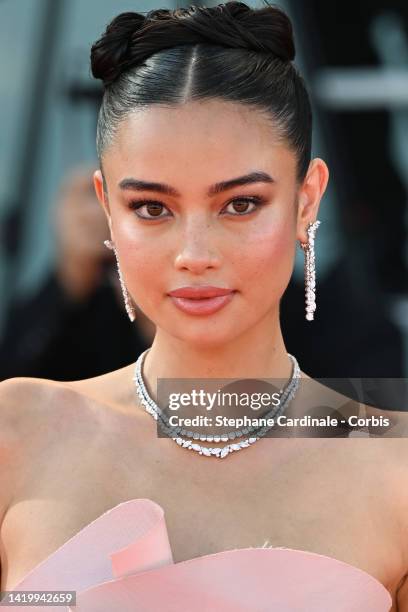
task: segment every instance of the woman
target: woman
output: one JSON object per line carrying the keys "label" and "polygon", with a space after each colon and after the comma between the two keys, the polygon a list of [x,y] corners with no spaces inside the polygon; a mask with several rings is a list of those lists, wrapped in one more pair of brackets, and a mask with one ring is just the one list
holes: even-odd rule
{"label": "woman", "polygon": [[130,365],[100,377],[66,383],[40,379],[11,379],[1,384],[2,426],[2,590],[76,590],[76,610],[261,610],[366,611],[408,610],[408,550],[405,440],[297,436],[296,426],[289,434],[229,427],[234,440],[214,438],[213,428],[194,429],[157,436],[158,405],[156,386],[160,379],[276,379],[282,382],[279,409],[287,418],[306,414],[318,406],[330,406],[344,414],[348,400],[311,380],[286,351],[279,324],[279,303],[292,274],[296,245],[303,245],[306,261],[306,317],[312,321],[315,309],[313,244],[320,202],[328,181],[328,168],[321,158],[311,159],[311,113],[307,91],[292,62],[295,53],[290,19],[276,7],[252,9],[237,1],[215,7],[152,11],[146,16],[129,12],[116,17],[92,49],[92,71],[106,85],[98,124],[97,145],[101,166],[94,176],[96,193],[108,220],[112,240],[106,244],[115,251],[127,312],[133,321],[136,303],[157,328],[151,348]]}

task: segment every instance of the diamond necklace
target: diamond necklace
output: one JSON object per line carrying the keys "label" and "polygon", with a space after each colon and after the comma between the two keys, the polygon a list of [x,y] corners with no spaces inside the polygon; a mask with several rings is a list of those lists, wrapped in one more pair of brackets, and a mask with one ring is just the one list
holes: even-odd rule
{"label": "diamond necklace", "polygon": [[[187,430],[183,427],[179,426],[172,426],[169,419],[163,410],[157,407],[156,411],[158,415],[158,424],[164,433],[170,437],[185,437],[201,441],[216,442],[233,440],[253,432],[260,429],[261,425],[256,425],[246,426],[240,429],[227,433],[222,433],[214,435],[210,434],[205,435],[200,433]],[[284,391],[280,391],[279,398],[279,403],[263,414],[260,418],[265,419],[272,419],[281,413],[281,405],[285,400],[290,391],[287,387]],[[289,355],[291,359],[294,368],[296,368],[295,362],[293,356]]]}
{"label": "diamond necklace", "polygon": [[[163,412],[150,396],[144,383],[142,372],[143,360],[150,349],[150,347],[139,355],[135,365],[135,371],[133,379],[135,383],[137,393],[141,402],[145,409],[159,424],[162,430],[174,441],[180,446],[196,451],[201,455],[223,458],[231,452],[240,450],[249,446],[257,441],[266,434],[274,425],[265,425],[256,429],[255,434],[240,441],[227,444],[223,447],[207,447],[186,439],[178,435],[170,435],[174,433],[178,434],[177,429],[168,426]],[[299,380],[301,376],[299,366],[296,358],[288,353],[293,365],[291,378],[281,394],[281,401],[278,405],[277,409],[273,409],[274,416],[280,416],[295,395],[299,385]],[[224,441],[226,435],[230,437],[233,433],[242,435],[242,429],[222,436],[205,436],[206,441]],[[202,439],[198,433],[193,435],[195,439]]]}

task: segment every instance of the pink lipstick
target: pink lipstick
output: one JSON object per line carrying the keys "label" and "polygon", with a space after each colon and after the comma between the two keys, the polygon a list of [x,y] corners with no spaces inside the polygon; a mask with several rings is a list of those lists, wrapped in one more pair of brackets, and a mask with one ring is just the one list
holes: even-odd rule
{"label": "pink lipstick", "polygon": [[230,289],[206,285],[200,286],[192,286],[184,287],[168,292],[176,307],[188,314],[199,315],[206,315],[215,313],[231,301],[234,295],[235,291]]}

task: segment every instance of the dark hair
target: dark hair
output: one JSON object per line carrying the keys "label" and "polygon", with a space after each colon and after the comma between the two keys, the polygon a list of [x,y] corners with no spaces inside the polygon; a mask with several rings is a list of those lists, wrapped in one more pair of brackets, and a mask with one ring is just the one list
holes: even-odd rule
{"label": "dark hair", "polygon": [[133,12],[123,13],[113,19],[100,39],[92,45],[91,55],[92,75],[104,82],[104,95],[99,114],[97,130],[97,150],[100,161],[105,147],[113,137],[118,123],[132,110],[156,104],[173,106],[187,101],[217,98],[250,105],[272,120],[275,131],[297,155],[297,180],[301,182],[305,178],[311,155],[312,112],[308,94],[303,79],[292,62],[295,56],[292,26],[288,16],[278,7],[271,4],[259,9],[252,9],[242,2],[230,1],[214,7],[191,6],[187,8],[151,10],[145,15]]}

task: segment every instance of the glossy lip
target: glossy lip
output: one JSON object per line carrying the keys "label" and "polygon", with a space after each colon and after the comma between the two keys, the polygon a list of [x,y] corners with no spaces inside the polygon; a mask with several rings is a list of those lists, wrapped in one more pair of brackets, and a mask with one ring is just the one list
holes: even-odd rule
{"label": "glossy lip", "polygon": [[233,298],[235,291],[229,290],[226,294],[224,290],[223,295],[215,295],[214,297],[194,298],[178,297],[173,295],[169,295],[175,306],[185,313],[192,315],[209,315],[215,313],[229,303]]}
{"label": "glossy lip", "polygon": [[206,298],[213,298],[221,296],[225,296],[231,294],[233,290],[226,288],[219,287],[207,285],[197,285],[195,286],[188,286],[179,288],[169,292],[168,295],[178,298],[197,299],[195,300]]}

